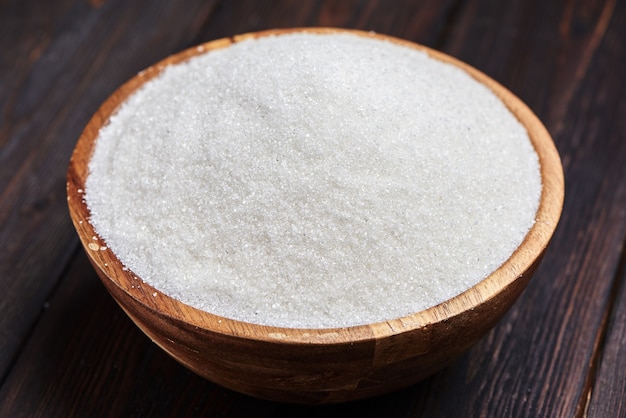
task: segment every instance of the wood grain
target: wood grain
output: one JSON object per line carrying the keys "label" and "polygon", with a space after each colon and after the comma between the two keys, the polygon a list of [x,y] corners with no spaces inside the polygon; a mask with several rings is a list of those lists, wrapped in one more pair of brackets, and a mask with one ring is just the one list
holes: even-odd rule
{"label": "wood grain", "polygon": [[[606,320],[597,334],[597,345],[592,365],[591,376],[581,408],[589,417],[626,416],[626,379],[624,375],[626,364],[626,243],[624,237],[626,226],[626,216],[624,208],[626,204],[626,170],[623,165],[626,160],[626,144],[624,140],[624,116],[626,112],[626,82],[622,75],[626,68],[626,53],[617,28],[626,26],[626,7],[620,3],[617,14],[611,21],[603,47],[599,51],[595,64],[598,68],[591,67],[591,73],[596,75],[593,83],[587,83],[581,90],[581,97],[593,96],[586,113],[592,129],[584,134],[606,138],[608,152],[592,158],[595,168],[606,163],[612,167],[600,181],[600,189],[604,194],[600,195],[608,200],[610,209],[596,212],[596,218],[602,219],[607,226],[608,231],[601,227],[594,231],[597,240],[605,239],[607,243],[603,247],[602,262],[595,264],[596,272],[590,272],[589,277],[607,276],[612,275],[614,279],[605,313]],[[611,253],[621,253],[621,257],[617,263]],[[588,166],[585,176],[594,170]]]}
{"label": "wood grain", "polygon": [[589,388],[585,402],[584,411],[591,417],[614,416],[626,416],[626,379],[624,379],[623,372],[626,368],[626,260],[622,259],[616,280],[615,301],[610,305],[613,309],[607,312],[607,336],[601,335],[599,350],[598,366],[599,370],[595,371],[593,386]]}
{"label": "wood grain", "polygon": [[338,2],[331,0],[316,1],[310,0],[295,2],[288,0],[278,0],[267,3],[251,0],[221,2],[214,19],[207,23],[196,39],[199,43],[243,33],[280,28],[316,26],[359,29],[378,32],[410,40],[428,46],[435,46],[444,30],[446,23],[455,10],[455,1],[424,0],[418,2],[408,1],[395,1],[392,8],[386,0],[361,1],[351,0]]}

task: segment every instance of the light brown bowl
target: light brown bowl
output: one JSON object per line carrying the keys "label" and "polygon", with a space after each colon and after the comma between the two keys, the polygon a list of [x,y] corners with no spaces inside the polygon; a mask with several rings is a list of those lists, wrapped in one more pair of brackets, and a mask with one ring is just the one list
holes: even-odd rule
{"label": "light brown bowl", "polygon": [[333,403],[374,396],[413,384],[443,367],[477,341],[501,318],[522,292],[539,263],[559,220],[564,196],[564,183],[560,159],[549,134],[533,113],[514,95],[481,72],[449,56],[403,40],[360,31],[347,31],[364,37],[381,38],[426,52],[433,57],[461,68],[496,93],[526,128],[539,158],[543,187],[536,222],[520,246],[503,265],[475,286],[440,305],[398,319],[366,325],[333,329],[290,329],[250,324],[221,317],[190,307],[159,292],[128,271],[105,245],[89,222],[90,214],[82,195],[88,172],[88,165],[100,129],[123,102],[141,85],[159,74],[165,67],[246,39],[298,31],[321,33],[339,32],[344,30],[315,28],[266,31],[217,40],[173,55],[140,73],[114,92],[88,123],[77,144],[69,164],[67,190],[70,214],[81,241],[93,266],[110,293],[136,324],[158,345],[185,366],[212,381],[231,389],[266,399],[300,403]]}

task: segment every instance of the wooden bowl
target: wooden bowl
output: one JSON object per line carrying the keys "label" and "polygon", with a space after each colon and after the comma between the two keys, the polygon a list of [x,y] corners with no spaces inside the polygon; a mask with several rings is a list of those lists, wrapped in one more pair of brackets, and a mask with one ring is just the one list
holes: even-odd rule
{"label": "wooden bowl", "polygon": [[[501,318],[522,292],[539,263],[559,220],[564,196],[564,183],[560,159],[549,134],[529,108],[507,90],[479,71],[442,53],[402,40],[366,32],[316,28],[266,31],[217,40],[178,53],[141,72],[112,94],[88,123],[77,144],[70,162],[67,179],[68,204],[72,220],[88,256],[106,288],[139,328],[157,344],[186,367],[216,383],[243,393],[272,400],[299,403],[333,403],[370,397],[411,385],[439,370],[477,341]],[[350,32],[365,37],[380,38],[426,52],[433,57],[461,68],[493,91],[526,128],[539,158],[543,188],[535,223],[520,246],[502,266],[472,288],[441,304],[405,317],[373,324],[333,329],[293,329],[250,324],[221,317],[190,307],[159,292],[125,269],[113,253],[106,248],[89,222],[90,214],[82,195],[88,171],[88,164],[100,129],[126,98],[145,82],[158,75],[164,68],[192,57],[245,40],[293,31],[305,31],[317,33]]]}

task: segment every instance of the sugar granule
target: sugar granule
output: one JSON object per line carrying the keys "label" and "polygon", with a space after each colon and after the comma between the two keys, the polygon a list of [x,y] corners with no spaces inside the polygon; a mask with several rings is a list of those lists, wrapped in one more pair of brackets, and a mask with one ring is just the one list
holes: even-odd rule
{"label": "sugar granule", "polygon": [[479,282],[503,263],[519,245],[534,222],[541,189],[538,160],[524,128],[494,94],[463,71],[410,48],[384,41],[345,34],[291,34],[244,41],[170,67],[131,96],[101,131],[89,167],[85,195],[94,228],[124,265],[160,292],[217,315],[253,323],[296,328],[328,328],[370,323],[405,316],[445,301]]}

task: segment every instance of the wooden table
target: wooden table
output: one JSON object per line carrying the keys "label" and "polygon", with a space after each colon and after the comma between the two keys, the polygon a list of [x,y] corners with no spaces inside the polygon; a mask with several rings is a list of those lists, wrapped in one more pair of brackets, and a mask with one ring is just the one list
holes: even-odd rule
{"label": "wooden table", "polygon": [[[521,0],[319,1],[192,0],[188,1],[64,0],[0,0],[0,417],[191,416],[330,417],[334,416],[473,417],[577,417],[626,417],[626,138],[626,1],[610,0],[568,1]],[[114,89],[143,68],[172,53],[201,42],[255,30],[296,26],[333,26],[371,30],[415,41],[446,52],[480,69],[513,91],[535,111],[553,136],[562,158],[566,177],[566,198],[562,220],[542,265],[526,291],[499,325],[455,363],[419,384],[385,396],[354,403],[319,407],[277,404],[234,393],[195,376],[162,352],[132,324],[104,289],[84,256],[66,209],[65,174],[70,153],[87,120]]]}

